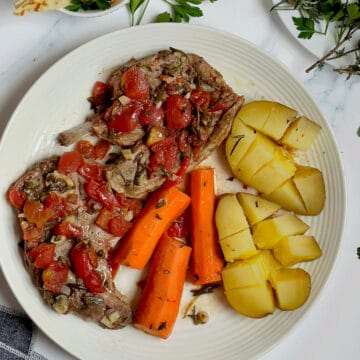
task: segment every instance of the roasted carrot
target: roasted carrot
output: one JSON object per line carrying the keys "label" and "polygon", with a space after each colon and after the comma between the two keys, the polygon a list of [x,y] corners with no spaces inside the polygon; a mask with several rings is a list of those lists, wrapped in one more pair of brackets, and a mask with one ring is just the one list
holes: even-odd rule
{"label": "roasted carrot", "polygon": [[188,206],[190,202],[190,197],[175,187],[163,189],[162,188],[155,192],[139,214],[130,230],[120,242],[119,245],[112,255],[110,261],[113,271],[114,276],[117,269],[120,264],[126,265],[138,269],[142,269],[148,262],[161,236],[171,224]]}
{"label": "roasted carrot", "polygon": [[190,235],[192,250],[191,264],[190,268],[192,277],[192,282],[197,285],[207,284],[217,282],[221,280],[221,271],[224,265],[224,262],[218,242],[216,229],[214,221],[215,201],[214,169],[210,168],[200,168],[190,172],[191,215]]}
{"label": "roasted carrot", "polygon": [[191,248],[183,243],[165,234],[164,234],[159,241],[153,255],[148,276],[145,285],[138,307],[135,313],[134,326],[152,335],[166,339],[171,333],[178,314],[188,264],[191,252]]}

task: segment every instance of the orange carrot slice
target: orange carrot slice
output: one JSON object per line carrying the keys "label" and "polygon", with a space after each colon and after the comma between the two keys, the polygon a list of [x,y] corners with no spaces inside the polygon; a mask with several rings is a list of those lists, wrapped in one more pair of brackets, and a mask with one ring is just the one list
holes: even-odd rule
{"label": "orange carrot slice", "polygon": [[165,189],[161,189],[155,192],[135,220],[134,225],[120,242],[118,247],[114,252],[110,261],[113,271],[113,275],[120,263],[136,269],[142,269],[148,262],[161,236],[178,216],[187,208],[190,203],[190,197],[175,187]]}
{"label": "orange carrot slice", "polygon": [[192,250],[191,266],[192,282],[197,285],[207,284],[221,281],[221,271],[224,265],[224,262],[217,238],[217,233],[214,220],[215,202],[214,169],[210,168],[200,168],[190,172],[191,213],[191,217],[190,234]]}
{"label": "orange carrot slice", "polygon": [[148,277],[137,309],[135,315],[134,326],[152,335],[167,339],[171,333],[175,323],[179,310],[180,302],[186,275],[186,271],[191,253],[191,248],[183,243],[164,234],[159,241],[152,258]]}

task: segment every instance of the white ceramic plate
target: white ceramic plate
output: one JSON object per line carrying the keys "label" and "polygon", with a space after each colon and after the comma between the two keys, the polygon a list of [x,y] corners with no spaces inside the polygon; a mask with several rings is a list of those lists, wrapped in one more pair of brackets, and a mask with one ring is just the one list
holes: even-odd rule
{"label": "white ceramic plate", "polygon": [[105,10],[90,10],[86,11],[82,10],[76,11],[71,11],[64,9],[60,9],[59,11],[71,16],[79,17],[88,18],[98,17],[107,15],[123,7],[130,2],[128,1],[130,0],[115,0],[110,8]]}
{"label": "white ceramic plate", "polygon": [[[345,216],[345,197],[343,172],[334,138],[327,124],[314,102],[303,88],[282,65],[265,54],[253,45],[237,37],[208,28],[177,24],[153,24],[128,29],[106,35],[84,45],[67,55],[47,71],[33,86],[21,102],[11,118],[0,145],[1,213],[0,237],[3,241],[0,256],[1,267],[12,290],[24,309],[35,322],[52,340],[77,357],[85,359],[108,359],[119,358],[123,360],[144,359],[148,360],[175,359],[247,359],[257,357],[267,351],[290,331],[309,312],[312,305],[327,281],[339,249]],[[81,122],[89,111],[89,105],[86,99],[94,82],[107,77],[111,70],[131,57],[139,57],[170,46],[204,56],[210,63],[221,71],[229,84],[240,94],[245,94],[247,99],[262,98],[277,100],[295,108],[320,124],[324,129],[308,155],[309,162],[323,171],[328,195],[326,207],[320,217],[304,218],[311,226],[311,233],[316,236],[324,252],[322,259],[302,266],[312,274],[313,284],[311,297],[301,309],[291,312],[277,312],[271,316],[258,320],[243,317],[230,309],[221,293],[201,297],[199,306],[210,313],[210,322],[203,326],[194,326],[189,318],[181,319],[185,305],[189,299],[189,284],[185,291],[180,315],[171,337],[166,341],[144,334],[130,326],[118,331],[105,330],[92,323],[84,321],[72,315],[58,315],[45,305],[24,268],[17,245],[19,233],[13,211],[5,200],[5,193],[9,185],[33,162],[64,150],[55,144],[56,135],[61,131]],[[227,181],[230,173],[222,157],[217,154],[210,161],[216,165],[218,192],[241,190],[240,183]],[[133,297],[136,292],[135,282],[141,275],[135,270],[122,268],[116,280],[120,289]]]}
{"label": "white ceramic plate", "polygon": [[[330,25],[327,33],[325,36],[316,34],[310,39],[298,39],[298,33],[299,33],[294,24],[292,18],[293,16],[298,17],[299,15],[298,11],[286,10],[279,10],[277,12],[280,18],[287,29],[298,42],[305,48],[318,58],[322,58],[327,52],[333,48],[336,42],[336,31],[334,26]],[[337,67],[344,67],[354,62],[355,57],[354,53],[335,60],[332,60],[327,63]],[[360,31],[357,31],[352,38],[350,42],[351,45],[354,46],[360,41]],[[323,22],[317,25],[317,29],[324,31],[323,30],[324,26]],[[280,0],[272,0],[273,4],[277,4]]]}

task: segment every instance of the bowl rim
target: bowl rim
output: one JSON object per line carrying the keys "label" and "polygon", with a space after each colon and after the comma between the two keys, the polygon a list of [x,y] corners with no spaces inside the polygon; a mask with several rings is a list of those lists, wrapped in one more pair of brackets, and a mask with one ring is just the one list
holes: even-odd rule
{"label": "bowl rim", "polygon": [[116,3],[109,8],[105,10],[87,10],[71,11],[64,8],[62,9],[58,9],[58,11],[70,16],[86,18],[90,18],[104,16],[113,12],[123,7],[128,4],[130,0],[117,0],[117,3]]}

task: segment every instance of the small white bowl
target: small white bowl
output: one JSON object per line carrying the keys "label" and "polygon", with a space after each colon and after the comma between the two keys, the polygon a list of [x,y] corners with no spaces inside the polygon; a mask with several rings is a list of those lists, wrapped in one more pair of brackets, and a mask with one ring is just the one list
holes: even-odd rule
{"label": "small white bowl", "polygon": [[59,11],[71,16],[81,17],[85,18],[94,17],[98,17],[106,15],[111,13],[119,9],[129,3],[129,0],[114,0],[112,6],[109,8],[105,10],[87,10],[71,11],[64,9],[59,9]]}

